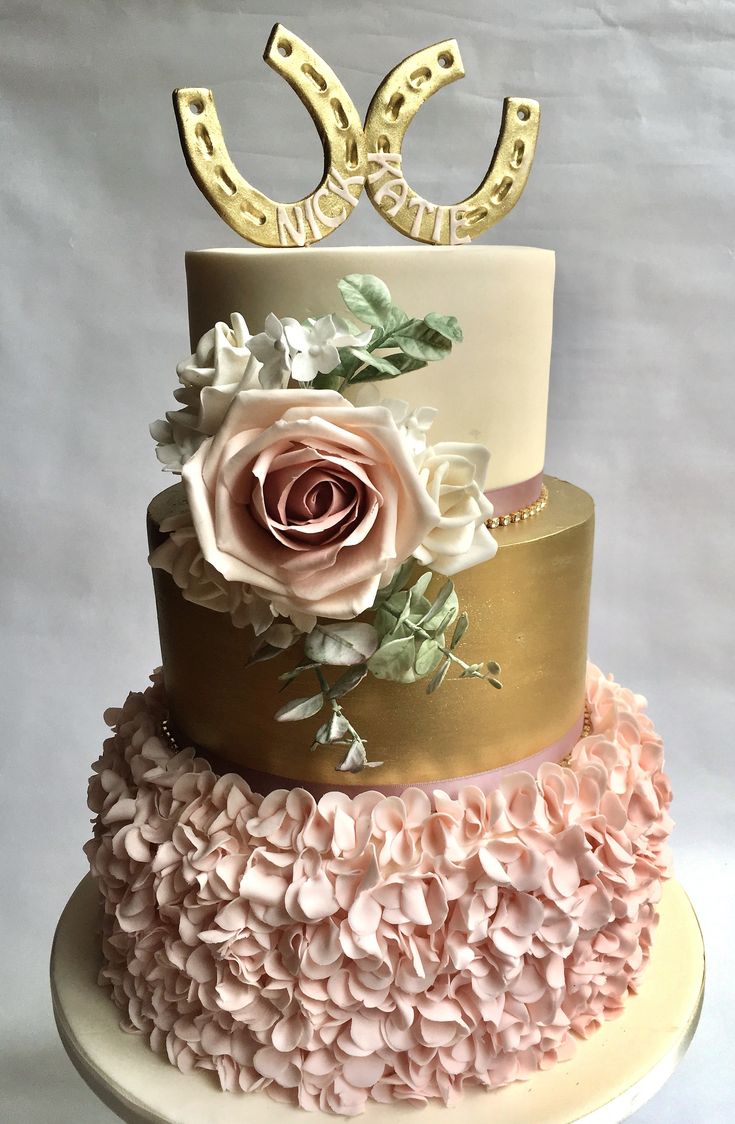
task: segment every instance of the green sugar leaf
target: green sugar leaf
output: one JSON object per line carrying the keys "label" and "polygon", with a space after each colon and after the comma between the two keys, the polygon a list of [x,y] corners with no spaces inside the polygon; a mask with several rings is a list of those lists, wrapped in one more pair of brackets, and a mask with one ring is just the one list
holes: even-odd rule
{"label": "green sugar leaf", "polygon": [[315,735],[315,743],[323,745],[334,744],[340,741],[349,732],[349,724],[346,718],[341,714],[337,713],[333,713],[330,717],[324,724],[320,726]]}
{"label": "green sugar leaf", "polygon": [[440,666],[432,678],[427,686],[427,694],[433,694],[443,683],[449,670],[450,664],[450,660],[445,660]]}
{"label": "green sugar leaf", "polygon": [[386,347],[397,346],[407,355],[414,359],[429,361],[439,360],[446,357],[450,353],[452,346],[451,341],[421,320],[414,319],[409,321],[391,333],[390,338],[383,342]]}
{"label": "green sugar leaf", "polygon": [[387,378],[396,378],[401,372],[389,359],[359,348],[351,348],[350,350],[353,356],[363,363],[368,364],[368,370],[362,370],[351,376],[350,381],[354,383],[366,381],[375,381],[378,377]]}
{"label": "green sugar leaf", "polygon": [[341,666],[357,665],[363,663],[378,647],[378,634],[372,625],[356,621],[349,621],[329,624],[319,624],[305,637],[304,650],[306,657],[321,664]]}
{"label": "green sugar leaf", "polygon": [[274,646],[269,644],[263,644],[251,655],[247,661],[247,666],[267,661],[277,657],[283,653],[283,649]]}
{"label": "green sugar leaf", "polygon": [[385,368],[386,372],[395,373],[396,368],[387,360],[377,355],[362,347],[351,347],[349,350],[352,355],[362,363],[366,363],[373,364],[378,369]]}
{"label": "green sugar leaf", "polygon": [[365,663],[352,667],[338,678],[330,688],[328,692],[328,697],[335,700],[340,698],[356,688],[363,680],[369,672]]}
{"label": "green sugar leaf", "polygon": [[386,321],[384,331],[393,331],[409,321],[409,317],[404,311],[392,303],[389,315]]}
{"label": "green sugar leaf", "polygon": [[434,313],[428,313],[424,319],[425,323],[432,329],[444,337],[452,342],[462,342],[463,338],[463,332],[455,316],[445,316]]}
{"label": "green sugar leaf", "polygon": [[450,647],[453,651],[457,647],[469,626],[469,619],[466,612],[462,612],[456,624],[453,635],[451,640]]}
{"label": "green sugar leaf", "polygon": [[374,601],[372,608],[377,608],[392,597],[395,592],[403,588],[414,569],[416,564],[413,558],[410,558],[396,569],[388,584],[379,590]]}
{"label": "green sugar leaf", "polygon": [[370,671],[376,678],[390,680],[401,683],[410,683],[415,682],[416,676],[414,671],[415,649],[415,642],[411,637],[407,638],[390,640],[381,646],[368,661],[368,667]]}
{"label": "green sugar leaf", "polygon": [[[357,773],[372,763],[368,762],[364,744],[359,738],[355,738],[352,742],[342,761],[335,767],[337,771]],[[376,765],[382,763],[373,763]]]}
{"label": "green sugar leaf", "polygon": [[279,676],[279,680],[284,685],[279,689],[283,690],[286,687],[303,673],[315,669],[319,664],[313,661],[300,662],[296,667],[295,667]]}
{"label": "green sugar leaf", "polygon": [[322,373],[317,374],[311,385],[314,389],[323,390],[339,390],[344,380],[344,374],[341,370],[341,366],[326,374]]}
{"label": "green sugar leaf", "polygon": [[427,367],[427,360],[416,358],[400,351],[398,352],[392,352],[390,356],[390,361],[393,365],[401,374],[408,373]]}
{"label": "green sugar leaf", "polygon": [[291,701],[278,710],[275,717],[278,722],[297,721],[312,717],[320,711],[324,702],[324,695],[320,693],[309,698],[300,698]]}
{"label": "green sugar leaf", "polygon": [[361,321],[372,326],[381,328],[388,324],[393,308],[390,293],[385,283],[373,275],[367,274],[350,274],[339,281],[338,286],[345,304]]}
{"label": "green sugar leaf", "polygon": [[415,673],[418,678],[422,678],[434,670],[442,656],[442,649],[436,641],[427,638],[420,646],[416,655],[414,666]]}
{"label": "green sugar leaf", "polygon": [[419,623],[429,631],[443,631],[455,617],[459,609],[458,600],[452,580],[447,580]]}

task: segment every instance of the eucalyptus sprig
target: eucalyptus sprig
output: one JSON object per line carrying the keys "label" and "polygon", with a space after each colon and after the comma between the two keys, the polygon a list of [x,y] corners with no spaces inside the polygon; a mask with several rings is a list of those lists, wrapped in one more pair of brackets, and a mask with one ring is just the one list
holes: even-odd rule
{"label": "eucalyptus sprig", "polygon": [[351,385],[396,378],[401,374],[422,369],[429,362],[443,359],[451,352],[453,344],[462,342],[462,332],[456,317],[429,313],[422,318],[411,318],[393,302],[387,285],[378,277],[368,274],[350,274],[339,281],[338,286],[347,308],[364,323],[373,327],[372,337],[364,347],[344,347],[339,349],[340,364],[327,374],[319,374],[313,383],[316,388],[342,390]]}
{"label": "eucalyptus sprig", "polygon": [[[411,587],[405,588],[405,574],[397,586],[393,584],[380,594],[376,603],[375,625],[380,638],[379,647],[368,662],[369,671],[378,678],[410,683],[431,675],[426,691],[430,695],[440,687],[452,665],[460,668],[460,678],[482,678],[498,690],[503,686],[499,679],[500,667],[494,660],[483,664],[469,664],[455,653],[469,626],[469,617],[465,611],[460,614],[458,600],[453,582],[448,579],[431,602],[425,595],[434,574],[426,570]],[[451,639],[447,642],[446,631],[454,623]]]}
{"label": "eucalyptus sprig", "polygon": [[[470,624],[466,612],[460,613],[456,591],[451,580],[446,580],[432,601],[425,595],[434,573],[425,571],[411,584],[416,562],[411,559],[397,570],[392,580],[378,595],[367,615],[373,619],[342,622],[320,622],[303,640],[304,659],[279,677],[284,688],[313,672],[319,689],[311,694],[293,699],[280,708],[276,715],[277,721],[290,722],[312,718],[327,708],[330,713],[314,734],[312,751],[321,746],[338,746],[346,750],[336,770],[354,772],[383,764],[368,760],[366,742],[345,712],[341,700],[360,685],[369,673],[379,679],[410,683],[429,677],[426,692],[431,695],[442,685],[453,665],[459,669],[459,678],[483,679],[498,690],[501,686],[499,666],[494,660],[481,664],[467,662],[455,653]],[[325,673],[327,666],[346,668],[332,684]],[[447,640],[447,630],[453,625],[451,637]]]}
{"label": "eucalyptus sprig", "polygon": [[[340,700],[358,686],[368,674],[367,660],[377,648],[379,636],[371,624],[358,621],[319,623],[304,639],[304,654],[306,658],[294,668],[279,677],[285,688],[306,672],[315,672],[319,688],[318,692],[310,696],[294,699],[280,708],[276,715],[277,722],[297,721],[313,717],[328,706],[331,714],[315,733],[312,751],[322,745],[345,746],[346,752],[342,760],[335,768],[339,771],[358,772],[367,767],[377,767],[383,763],[368,761],[365,742],[346,715]],[[348,667],[331,685],[322,668],[327,665]]]}

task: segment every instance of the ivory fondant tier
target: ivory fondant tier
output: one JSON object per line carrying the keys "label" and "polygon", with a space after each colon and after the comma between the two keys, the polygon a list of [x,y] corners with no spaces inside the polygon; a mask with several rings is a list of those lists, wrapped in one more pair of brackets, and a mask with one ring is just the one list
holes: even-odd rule
{"label": "ivory fondant tier", "polygon": [[[371,759],[386,761],[367,776],[335,773],[336,756],[328,748],[306,753],[304,723],[277,723],[273,716],[289,697],[303,694],[303,686],[281,692],[278,676],[299,661],[292,651],[270,662],[247,666],[249,631],[234,627],[229,616],[188,602],[167,572],[156,569],[154,575],[164,675],[173,732],[182,744],[194,744],[238,769],[276,776],[280,783],[349,788],[425,782],[480,774],[537,753],[566,737],[571,745],[582,726],[594,514],[592,499],[574,485],[547,477],[548,505],[537,517],[495,531],[500,545],[494,560],[456,576],[456,589],[472,625],[463,642],[463,656],[469,663],[491,657],[501,663],[504,686],[500,692],[476,680],[448,679],[438,693],[428,696],[420,683],[412,689],[369,677],[350,698],[350,716],[367,741]],[[163,541],[158,524],[185,503],[182,487],[178,484],[157,496],[150,505],[148,523],[151,549]]]}
{"label": "ivory fondant tier", "polygon": [[518,508],[538,497],[535,482],[544,465],[552,324],[555,259],[553,251],[526,247],[468,246],[463,248],[403,246],[274,250],[232,249],[194,251],[185,254],[192,349],[216,321],[227,321],[234,311],[244,315],[252,332],[260,332],[268,313],[304,319],[338,311],[341,305],[337,282],[350,273],[374,273],[388,284],[395,302],[411,315],[424,315],[429,311],[457,316],[465,339],[441,362],[387,384],[386,394],[440,410],[432,431],[432,441],[469,441],[487,445],[492,454],[486,487],[492,491],[530,482],[530,493],[522,492]]}

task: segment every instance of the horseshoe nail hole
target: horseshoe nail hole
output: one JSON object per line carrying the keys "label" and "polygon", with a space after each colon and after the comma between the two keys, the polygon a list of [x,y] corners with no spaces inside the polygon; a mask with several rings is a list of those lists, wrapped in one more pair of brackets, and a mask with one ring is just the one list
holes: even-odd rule
{"label": "horseshoe nail hole", "polygon": [[278,43],[277,48],[278,54],[287,59],[292,53],[292,47],[289,41],[281,38]]}
{"label": "horseshoe nail hole", "polygon": [[237,190],[236,186],[226,171],[221,167],[217,167],[215,172],[218,184],[221,190],[228,196],[234,196]]}
{"label": "horseshoe nail hole", "polygon": [[397,121],[405,100],[404,96],[398,92],[393,94],[388,103],[386,109],[386,115],[390,121]]}
{"label": "horseshoe nail hole", "polygon": [[382,152],[390,152],[390,142],[388,137],[383,134],[378,138],[377,145],[377,151]]}
{"label": "horseshoe nail hole", "polygon": [[517,110],[517,116],[519,120],[524,121],[528,121],[531,115],[531,111],[529,107],[525,105],[520,105]]}
{"label": "horseshoe nail hole", "polygon": [[240,205],[241,214],[249,221],[258,226],[263,226],[266,222],[266,215],[252,206],[252,205],[246,202]]}
{"label": "horseshoe nail hole", "polygon": [[464,212],[464,216],[462,220],[462,225],[467,226],[472,226],[476,225],[485,219],[489,213],[488,208],[482,205],[478,205],[469,209]]}
{"label": "horseshoe nail hole", "polygon": [[418,89],[431,78],[431,70],[427,67],[421,67],[414,71],[410,76],[408,80],[410,86],[414,89]]}
{"label": "horseshoe nail hole", "polygon": [[510,165],[515,169],[519,169],[523,161],[525,150],[525,143],[519,139],[514,142],[512,153],[510,160]]}
{"label": "horseshoe nail hole", "polygon": [[345,160],[346,164],[349,169],[355,169],[358,165],[358,154],[356,141],[352,138],[348,138],[346,144]]}
{"label": "horseshoe nail hole", "polygon": [[209,132],[203,122],[199,122],[195,127],[195,133],[200,151],[206,159],[210,159],[214,151],[214,146]]}
{"label": "horseshoe nail hole", "polygon": [[513,185],[513,179],[507,176],[502,179],[500,183],[496,185],[490,197],[490,202],[494,205],[499,205],[505,200]]}
{"label": "horseshoe nail hole", "polygon": [[437,59],[438,65],[443,69],[448,69],[454,64],[454,56],[449,52],[441,52]]}
{"label": "horseshoe nail hole", "polygon": [[196,116],[201,115],[204,110],[204,106],[202,101],[198,99],[189,102],[189,109],[192,114]]}
{"label": "horseshoe nail hole", "polygon": [[331,101],[331,106],[337,126],[341,129],[347,129],[349,123],[344,109],[339,99],[333,98]]}
{"label": "horseshoe nail hole", "polygon": [[303,64],[301,68],[303,73],[309,78],[320,92],[325,92],[327,88],[327,83],[323,76],[316,71],[310,64]]}

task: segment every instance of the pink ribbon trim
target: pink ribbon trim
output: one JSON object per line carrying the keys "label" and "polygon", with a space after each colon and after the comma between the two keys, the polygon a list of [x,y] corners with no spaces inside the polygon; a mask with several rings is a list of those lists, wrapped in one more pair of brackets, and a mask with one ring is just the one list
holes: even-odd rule
{"label": "pink ribbon trim", "polygon": [[501,516],[518,511],[534,503],[540,497],[543,481],[543,470],[533,477],[519,483],[486,491],[485,494],[492,504],[494,509],[494,515]]}
{"label": "pink ribbon trim", "polygon": [[486,793],[493,791],[505,776],[520,772],[535,774],[539,766],[545,762],[559,762],[570,752],[579,739],[583,728],[584,711],[570,730],[550,745],[530,756],[483,773],[434,781],[407,782],[398,784],[347,785],[338,783],[339,773],[335,773],[335,784],[325,784],[306,782],[246,768],[236,768],[220,759],[215,759],[209,754],[203,755],[215,764],[220,773],[236,772],[245,779],[253,791],[263,795],[279,789],[303,788],[317,800],[329,792],[342,791],[351,796],[375,790],[385,796],[399,796],[408,788],[417,788],[429,794],[438,789],[443,790],[453,799],[466,786],[476,786]]}

